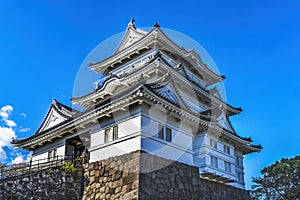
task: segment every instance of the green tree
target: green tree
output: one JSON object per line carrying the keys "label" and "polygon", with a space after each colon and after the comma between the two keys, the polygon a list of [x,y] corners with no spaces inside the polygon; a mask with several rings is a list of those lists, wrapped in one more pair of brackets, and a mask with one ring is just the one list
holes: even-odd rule
{"label": "green tree", "polygon": [[262,176],[261,177],[253,178],[254,185],[252,185],[251,193],[252,199],[257,200],[261,200],[265,199],[270,200],[300,200],[300,156],[295,156],[297,157],[286,159],[288,158],[284,158],[269,166],[264,168],[261,172]]}

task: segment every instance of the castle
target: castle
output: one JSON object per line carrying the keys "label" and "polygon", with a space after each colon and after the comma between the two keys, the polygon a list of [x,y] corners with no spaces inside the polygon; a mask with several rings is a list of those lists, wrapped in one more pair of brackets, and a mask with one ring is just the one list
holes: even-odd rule
{"label": "castle", "polygon": [[82,107],[82,111],[76,110],[54,100],[51,104],[45,119],[35,134],[27,138],[13,140],[12,142],[16,147],[32,151],[32,163],[44,159],[48,161],[59,156],[71,156],[78,157],[84,153],[88,154],[90,163],[140,150],[159,157],[197,167],[201,178],[245,189],[243,160],[245,155],[262,150],[260,145],[253,145],[251,139],[239,136],[233,128],[229,120],[231,116],[239,114],[242,110],[232,106],[222,100],[218,90],[214,85],[222,82],[225,77],[209,69],[195,50],[188,50],[172,41],[159,25],[155,24],[151,31],[145,31],[137,28],[132,20],[128,25],[125,35],[113,55],[101,61],[89,64],[90,69],[102,75],[100,80],[95,83],[94,90],[83,96],[71,98],[72,103]]}

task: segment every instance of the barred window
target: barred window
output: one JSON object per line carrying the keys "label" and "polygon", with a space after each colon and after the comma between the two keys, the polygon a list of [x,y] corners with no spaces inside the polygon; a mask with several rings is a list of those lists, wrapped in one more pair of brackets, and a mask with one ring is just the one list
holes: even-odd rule
{"label": "barred window", "polygon": [[226,145],[224,145],[224,151],[225,153],[230,155],[230,147]]}
{"label": "barred window", "polygon": [[164,139],[164,127],[163,126],[159,124],[158,127],[158,138],[163,139]]}
{"label": "barred window", "polygon": [[164,127],[163,125],[159,124],[158,125],[158,133],[157,137],[166,141],[171,142],[172,140],[172,129],[168,127]]}
{"label": "barred window", "polygon": [[218,168],[218,158],[214,156],[211,156],[211,166],[216,167],[214,168]]}
{"label": "barred window", "polygon": [[225,171],[231,173],[231,164],[230,163],[225,161]]}
{"label": "barred window", "polygon": [[166,141],[171,142],[172,140],[172,129],[171,129],[167,127],[166,130]]}
{"label": "barred window", "polygon": [[104,141],[105,143],[109,141],[110,135],[110,128],[106,129],[105,130],[104,137]]}
{"label": "barred window", "polygon": [[241,167],[243,166],[243,158],[239,156],[236,156],[236,164]]}
{"label": "barred window", "polygon": [[53,159],[58,159],[56,158],[57,156],[57,149],[56,149],[54,150],[53,151]]}
{"label": "barred window", "polygon": [[114,126],[113,129],[113,140],[119,139],[118,138],[118,126]]}
{"label": "barred window", "polygon": [[243,183],[244,183],[244,177],[243,173],[239,172],[238,172],[237,176],[238,180],[238,182]]}
{"label": "barred window", "polygon": [[49,151],[48,154],[48,160],[47,158],[48,162],[52,160],[52,151]]}

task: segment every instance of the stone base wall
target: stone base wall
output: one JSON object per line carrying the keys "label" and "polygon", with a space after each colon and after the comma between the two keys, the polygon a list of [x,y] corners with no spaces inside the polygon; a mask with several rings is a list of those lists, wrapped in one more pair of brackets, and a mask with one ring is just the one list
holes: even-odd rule
{"label": "stone base wall", "polygon": [[123,200],[157,200],[161,199],[188,200],[234,200],[250,200],[250,196],[248,191],[218,183],[202,179],[199,176],[198,168],[158,157],[142,151],[138,151],[83,165],[83,170],[78,170],[74,173],[66,173],[60,168],[55,168],[33,172],[24,176],[14,177],[0,180],[0,200],[24,200],[28,199],[35,200],[51,200],[49,199],[63,200],[84,199],[84,200],[107,199],[112,200],[116,199]]}
{"label": "stone base wall", "polygon": [[[198,168],[181,163],[157,157],[143,152],[140,157],[140,169],[144,171],[144,173],[140,173],[139,180],[139,199],[148,200],[169,199],[194,200],[192,199],[203,200],[250,200],[251,199],[248,191],[237,188],[234,187],[200,178]],[[159,169],[159,165],[166,166]]]}
{"label": "stone base wall", "polygon": [[140,152],[138,151],[127,154],[92,163],[83,165],[85,169],[84,174],[85,179],[86,177],[86,186],[84,190],[84,194],[83,199],[87,200],[98,199],[122,199],[126,200],[131,199],[138,199],[139,177],[139,173]]}
{"label": "stone base wall", "polygon": [[0,180],[0,200],[48,200],[52,199],[61,200],[76,200],[81,199],[82,193],[82,171],[78,171],[73,173],[67,173],[59,167],[54,168],[33,172],[20,176],[3,179]]}
{"label": "stone base wall", "polygon": [[190,200],[194,199],[231,200],[246,200],[251,199],[248,191],[229,186],[223,184],[202,179],[199,176],[198,168],[177,162],[157,157],[142,151],[137,151],[131,153],[84,165],[85,170],[86,184],[84,191],[84,199],[88,200],[99,199],[124,199],[128,200],[139,199],[147,200],[168,199],[185,199]]}

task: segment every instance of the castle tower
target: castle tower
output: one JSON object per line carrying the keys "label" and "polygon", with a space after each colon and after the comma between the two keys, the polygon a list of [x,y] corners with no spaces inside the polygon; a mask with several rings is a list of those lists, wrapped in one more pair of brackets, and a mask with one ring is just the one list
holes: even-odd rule
{"label": "castle tower", "polygon": [[33,151],[33,157],[32,162],[42,159],[50,160],[57,156],[80,155],[86,148],[89,153],[90,163],[140,150],[156,156],[190,165],[199,168],[199,177],[244,189],[244,172],[243,159],[246,154],[261,151],[261,146],[252,144],[252,140],[238,135],[233,128],[229,120],[231,116],[238,114],[243,110],[232,106],[222,100],[214,85],[223,81],[225,77],[209,69],[195,50],[188,50],[172,41],[157,23],[149,32],[137,28],[132,19],[123,38],[113,55],[103,60],[89,65],[90,69],[102,76],[102,79],[95,83],[95,89],[89,93],[79,97],[71,97],[72,103],[82,107],[83,111],[75,110],[54,100],[51,105],[43,123],[35,134],[25,139],[16,139],[12,143],[17,147]]}

